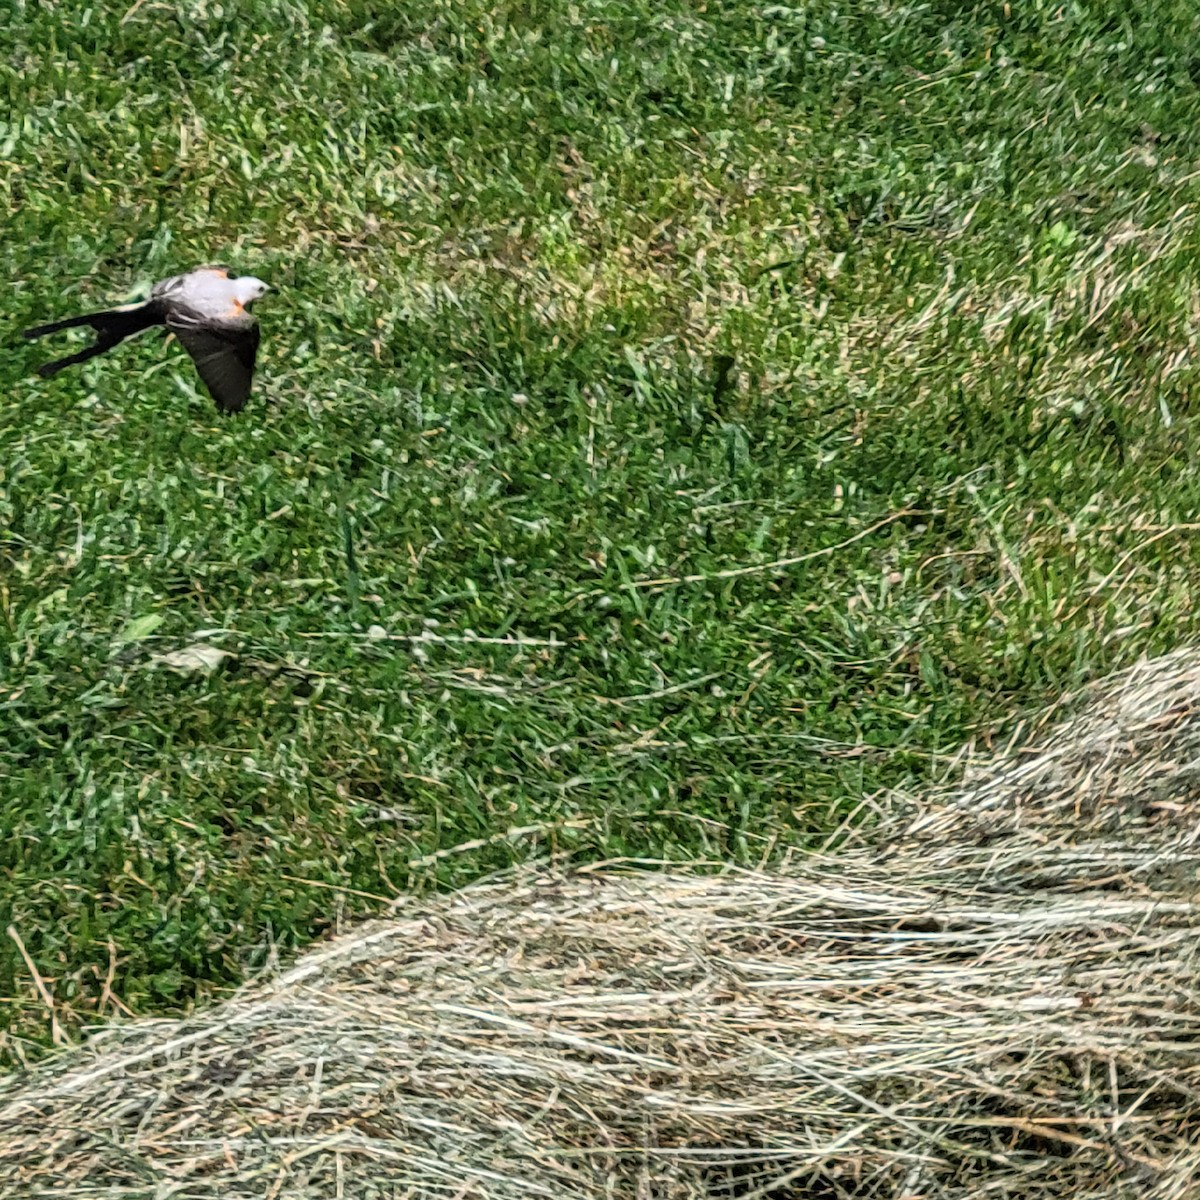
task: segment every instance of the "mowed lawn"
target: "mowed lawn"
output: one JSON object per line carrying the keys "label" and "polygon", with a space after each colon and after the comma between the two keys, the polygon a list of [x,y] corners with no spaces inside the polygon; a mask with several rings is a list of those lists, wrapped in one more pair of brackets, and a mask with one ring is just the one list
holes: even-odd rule
{"label": "mowed lawn", "polygon": [[[401,892],[454,885],[536,856],[760,863],[823,841],[880,790],[944,777],[956,748],[1137,657],[1194,640],[1200,555],[1196,344],[1200,177],[1200,15],[1193,4],[932,4],[646,0],[192,0],[17,2],[0,33],[0,264],[0,1027],[13,1062],[57,1036],[120,1012],[176,1012]],[[180,348],[153,335],[46,382],[32,372],[78,339],[24,344],[22,327],[133,297],[151,281],[207,261],[267,279],[259,385],[243,415],[219,417]]]}

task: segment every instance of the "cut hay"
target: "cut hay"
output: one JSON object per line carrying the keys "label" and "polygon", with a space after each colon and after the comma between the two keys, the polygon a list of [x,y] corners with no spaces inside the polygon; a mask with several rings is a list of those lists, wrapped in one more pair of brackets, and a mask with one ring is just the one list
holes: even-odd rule
{"label": "cut hay", "polygon": [[972,762],[959,789],[918,806],[891,800],[868,836],[770,872],[532,872],[403,906],[390,918],[315,949],[279,978],[189,1021],[130,1021],[0,1086],[0,1193],[7,1197],[352,1198],[531,1198],[629,1200],[1035,1197],[1180,1199],[1200,1195],[1200,906],[1197,902],[1200,656],[1188,653],[1146,664],[1099,689],[1077,716],[988,766]]}

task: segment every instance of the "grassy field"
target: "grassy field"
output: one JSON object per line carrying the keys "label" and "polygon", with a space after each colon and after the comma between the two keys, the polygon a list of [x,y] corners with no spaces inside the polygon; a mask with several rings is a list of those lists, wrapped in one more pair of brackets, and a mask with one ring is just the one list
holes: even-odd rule
{"label": "grassy field", "polygon": [[[769,4],[738,0],[373,0],[19,1],[0,33],[0,186],[4,203],[0,439],[0,1020],[10,1062],[48,1042],[50,996],[60,1037],[101,1016],[178,1010],[403,890],[457,885],[533,855],[762,861],[825,836],[872,792],[937,776],[948,752],[1110,668],[1194,638],[1200,566],[1195,388],[1200,175],[1200,15],[1190,3]],[[57,348],[20,341],[23,326],[132,297],[150,281],[208,260],[267,278],[260,383],[245,414],[219,419],[180,348],[152,336],[46,383],[32,373]],[[202,671],[195,646],[226,654]]]}

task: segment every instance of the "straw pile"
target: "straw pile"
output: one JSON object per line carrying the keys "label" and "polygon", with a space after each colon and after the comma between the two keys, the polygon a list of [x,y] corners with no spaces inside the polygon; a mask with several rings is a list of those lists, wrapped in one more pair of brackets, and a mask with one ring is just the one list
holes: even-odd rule
{"label": "straw pile", "polygon": [[311,952],[280,978],[193,1020],[130,1022],[0,1087],[0,1195],[175,1198],[528,1198],[632,1200],[1034,1197],[1181,1199],[1200,1195],[1200,1031],[1197,773],[1200,766],[1200,654],[1149,662],[1100,689],[1076,718],[1033,733],[1035,746],[969,765],[959,790],[916,806],[890,800],[868,838],[771,872],[532,872],[419,903]]}

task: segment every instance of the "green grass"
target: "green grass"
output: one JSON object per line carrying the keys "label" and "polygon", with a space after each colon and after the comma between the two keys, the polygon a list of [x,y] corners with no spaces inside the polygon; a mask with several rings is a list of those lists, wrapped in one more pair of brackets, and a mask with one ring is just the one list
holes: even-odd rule
{"label": "green grass", "polygon": [[[1200,18],[1191,4],[960,4],[413,0],[235,0],[139,5],[21,0],[0,33],[3,340],[0,357],[0,928],[16,929],[70,1031],[123,1003],[138,1013],[176,1010],[405,889],[452,885],[546,852],[758,861],[821,837],[877,789],[929,779],[955,747],[1078,683],[1195,637],[1200,481],[1194,468],[1200,119]],[[32,370],[56,350],[15,336],[22,326],[127,297],[151,280],[208,260],[267,278],[260,386],[243,416],[219,420],[178,347],[149,338],[45,383]],[[0,936],[0,1023],[18,1057],[48,1037],[49,1019],[14,940]],[[212,674],[173,672],[160,658],[200,640],[231,653]]]}

